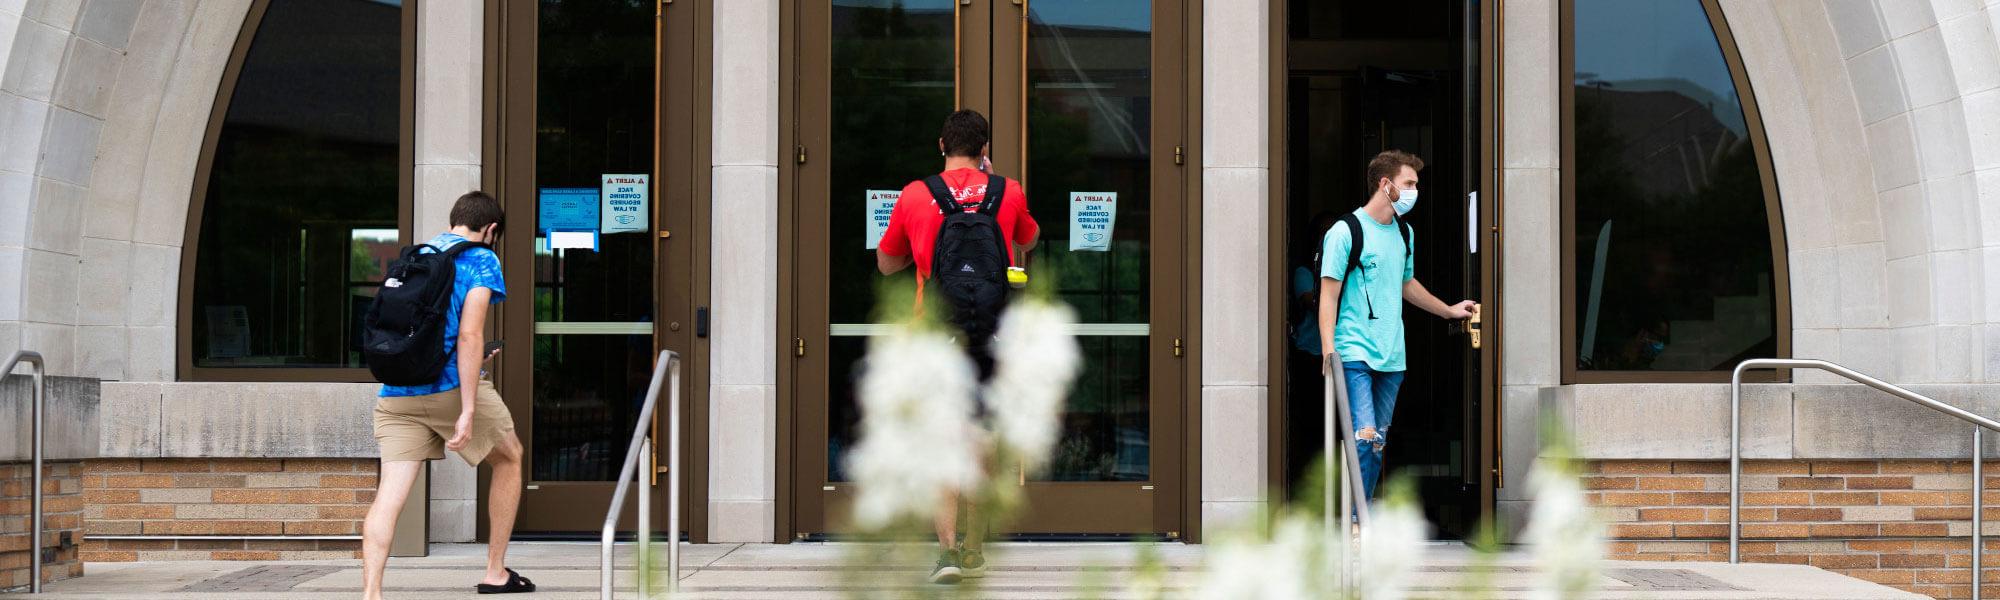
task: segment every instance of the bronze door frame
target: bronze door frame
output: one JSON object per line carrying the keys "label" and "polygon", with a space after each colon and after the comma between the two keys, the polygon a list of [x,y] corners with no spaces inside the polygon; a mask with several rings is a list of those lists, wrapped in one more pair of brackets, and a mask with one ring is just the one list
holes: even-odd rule
{"label": "bronze door frame", "polygon": [[[655,239],[655,291],[659,317],[654,324],[655,351],[671,348],[683,358],[682,412],[684,533],[697,544],[707,540],[708,343],[700,334],[709,285],[709,95],[713,11],[708,0],[683,0],[658,5],[656,15],[656,117],[653,194]],[[497,195],[518,224],[535,213],[537,1],[508,0],[487,5],[486,17],[483,187]],[[595,532],[603,523],[597,507],[608,507],[612,482],[526,482],[516,530],[559,534]],[[523,469],[533,475],[533,343],[521,343],[502,353],[494,375],[527,451]],[[506,279],[515,282],[533,282],[532,234],[503,236],[501,251]],[[534,340],[534,308],[532,300],[497,304],[498,339]],[[655,511],[663,510],[666,496],[657,476],[653,476]],[[628,507],[620,529],[636,529],[636,515]],[[483,494],[491,473],[483,468],[478,481]],[[656,414],[653,426],[655,438],[664,418]],[[487,515],[483,501],[477,508],[482,523]]]}
{"label": "bronze door frame", "polygon": [[[1194,452],[1198,430],[1185,416],[1198,412],[1198,369],[1189,350],[1199,346],[1191,330],[1198,291],[1192,284],[1198,252],[1186,247],[1199,238],[1193,226],[1198,169],[1193,132],[1197,44],[1189,44],[1199,20],[1199,0],[1156,1],[1152,27],[1152,136],[1150,153],[1152,218],[1149,378],[1153,434],[1151,480],[1143,482],[1027,482],[1031,499],[1082,509],[1030,516],[1015,529],[1039,532],[1159,534],[1185,538],[1198,534],[1198,490],[1186,482],[1199,481]],[[802,3],[781,15],[782,74],[780,147],[790,151],[780,166],[780,243],[778,465],[776,540],[795,540],[832,530],[829,516],[842,500],[829,496],[822,467],[827,459],[823,432],[809,436],[821,443],[806,443],[803,427],[822,427],[828,418],[825,390],[804,383],[828,381],[829,311],[823,294],[805,292],[828,289],[823,251],[829,242],[827,228],[802,225],[826,222],[828,206],[804,200],[827,196],[829,160],[815,160],[815,153],[826,153],[830,140],[829,72],[830,8],[824,3]],[[995,131],[991,154],[996,171],[1022,179],[1026,148],[1026,1],[960,0],[957,4],[956,104],[986,113]],[[1130,527],[1113,530],[1082,516],[1127,511],[1142,502],[1151,506],[1151,517],[1137,518]],[[1062,226],[1062,222],[1044,216],[1042,227]]]}

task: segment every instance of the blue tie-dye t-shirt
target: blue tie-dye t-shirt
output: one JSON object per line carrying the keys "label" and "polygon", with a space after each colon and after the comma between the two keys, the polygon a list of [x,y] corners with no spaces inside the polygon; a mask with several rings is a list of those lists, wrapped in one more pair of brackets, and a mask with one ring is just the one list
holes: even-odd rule
{"label": "blue tie-dye t-shirt", "polygon": [[[457,255],[455,262],[456,270],[451,306],[444,336],[444,346],[449,358],[439,380],[430,385],[407,386],[384,385],[378,395],[384,397],[417,396],[453,390],[460,386],[455,348],[464,301],[473,288],[484,287],[491,290],[491,302],[497,303],[503,301],[506,295],[500,262],[496,254],[489,249],[475,248]],[[442,250],[467,240],[461,236],[450,233],[442,233],[428,243]]]}

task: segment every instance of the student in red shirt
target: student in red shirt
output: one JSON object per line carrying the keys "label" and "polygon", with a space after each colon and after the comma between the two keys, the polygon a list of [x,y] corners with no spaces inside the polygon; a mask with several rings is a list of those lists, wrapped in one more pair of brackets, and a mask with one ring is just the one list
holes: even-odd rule
{"label": "student in red shirt", "polygon": [[[885,275],[896,274],[914,263],[918,283],[917,306],[923,308],[925,282],[931,278],[934,249],[945,215],[924,181],[910,182],[901,192],[877,252],[878,269]],[[977,210],[988,193],[990,164],[988,160],[990,133],[988,121],[975,110],[959,110],[946,118],[938,145],[945,162],[940,176],[958,206],[969,212]],[[960,494],[945,498],[934,525],[943,551],[929,579],[932,583],[955,583],[962,578],[983,576],[985,571],[976,506],[966,500],[965,512],[969,525],[964,547],[958,546],[956,531]],[[1003,178],[1005,187],[999,204],[992,213],[1006,243],[1009,265],[1018,265],[1038,240],[1039,227],[1028,211],[1024,189],[1018,181]],[[965,346],[976,364],[982,382],[993,374],[993,361],[987,339],[969,339]]]}

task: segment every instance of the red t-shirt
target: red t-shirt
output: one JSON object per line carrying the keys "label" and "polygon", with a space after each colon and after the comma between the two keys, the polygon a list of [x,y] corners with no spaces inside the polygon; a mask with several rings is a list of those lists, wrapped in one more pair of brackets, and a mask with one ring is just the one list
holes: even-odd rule
{"label": "red t-shirt", "polygon": [[[939,210],[926,184],[920,180],[908,184],[901,192],[878,250],[891,256],[912,256],[916,267],[920,293],[924,281],[929,278],[936,238],[944,216]],[[1017,241],[1031,238],[1038,232],[1038,225],[1029,213],[1023,187],[1018,181],[1006,179],[1006,188],[995,216],[1008,247],[1010,264],[1018,264],[1013,252]],[[943,172],[941,176],[959,204],[970,212],[986,197],[988,175],[973,168],[962,168]]]}

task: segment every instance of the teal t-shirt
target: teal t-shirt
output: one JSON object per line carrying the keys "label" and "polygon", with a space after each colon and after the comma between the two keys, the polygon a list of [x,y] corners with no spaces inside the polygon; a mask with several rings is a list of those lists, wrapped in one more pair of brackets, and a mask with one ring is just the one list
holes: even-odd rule
{"label": "teal t-shirt", "polygon": [[1362,361],[1375,371],[1400,372],[1406,370],[1402,291],[1404,283],[1413,278],[1412,256],[1395,224],[1380,223],[1358,208],[1355,213],[1363,233],[1363,248],[1354,277],[1360,281],[1348,281],[1347,262],[1352,242],[1349,226],[1337,223],[1329,230],[1323,242],[1321,277],[1343,281],[1340,303],[1334,330],[1335,349],[1342,361]]}

